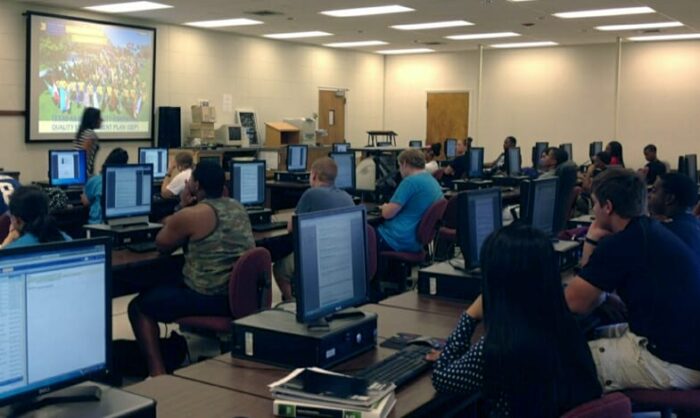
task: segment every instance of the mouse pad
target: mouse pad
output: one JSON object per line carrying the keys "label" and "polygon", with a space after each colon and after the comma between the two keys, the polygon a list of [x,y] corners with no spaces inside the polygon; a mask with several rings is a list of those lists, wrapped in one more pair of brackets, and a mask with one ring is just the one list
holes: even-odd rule
{"label": "mouse pad", "polygon": [[418,339],[422,339],[426,341],[434,348],[440,350],[443,348],[446,343],[446,339],[439,338],[425,337],[418,334],[408,333],[397,333],[397,335],[391,337],[379,344],[381,347],[398,350],[405,348],[411,341]]}

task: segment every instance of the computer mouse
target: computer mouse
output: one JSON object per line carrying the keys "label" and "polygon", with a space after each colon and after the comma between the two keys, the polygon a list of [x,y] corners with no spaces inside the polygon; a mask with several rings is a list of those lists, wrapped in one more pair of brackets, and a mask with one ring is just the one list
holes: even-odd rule
{"label": "computer mouse", "polygon": [[419,337],[414,339],[407,342],[407,345],[416,345],[423,346],[431,348],[439,348],[440,344],[434,338],[423,336],[424,337]]}

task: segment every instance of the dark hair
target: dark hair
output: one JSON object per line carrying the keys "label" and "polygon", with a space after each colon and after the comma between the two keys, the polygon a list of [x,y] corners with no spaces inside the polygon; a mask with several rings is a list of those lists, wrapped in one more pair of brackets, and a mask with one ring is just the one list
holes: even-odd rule
{"label": "dark hair", "polygon": [[606,165],[610,165],[611,160],[611,156],[609,152],[601,151],[595,155],[595,157]]}
{"label": "dark hair", "polygon": [[693,207],[698,202],[697,186],[690,177],[679,173],[667,173],[659,176],[664,193],[675,196],[677,206],[686,209]]}
{"label": "dark hair", "polygon": [[31,233],[36,236],[40,243],[56,241],[63,241],[64,238],[57,226],[53,217],[49,215],[49,201],[47,195],[39,188],[35,186],[21,186],[12,193],[9,204],[10,214],[24,221],[24,226],[22,227],[21,234]]}
{"label": "dark hair", "polygon": [[553,153],[553,156],[556,161],[557,166],[565,162],[569,159],[568,153],[564,150],[558,147],[550,147],[545,150],[545,154]]}
{"label": "dark hair", "polygon": [[218,163],[211,161],[203,161],[196,165],[195,169],[191,174],[192,179],[198,182],[200,187],[204,190],[207,197],[210,198],[220,198],[223,193],[223,189],[225,181],[225,174],[223,168]]}
{"label": "dark hair", "polygon": [[441,154],[442,144],[440,143],[434,143],[430,146],[433,152],[436,157],[440,155]]}
{"label": "dark hair", "polygon": [[79,129],[76,138],[80,138],[82,132],[88,129],[96,129],[101,119],[101,110],[96,108],[88,107],[84,109],[81,120]]}
{"label": "dark hair", "polygon": [[484,345],[484,391],[487,399],[496,400],[502,393],[506,396],[513,417],[559,417],[562,412],[559,408],[573,401],[571,392],[556,385],[567,380],[587,383],[576,387],[597,388],[597,393],[577,393],[573,396],[582,401],[600,396],[595,367],[588,347],[565,301],[556,257],[550,240],[543,232],[524,224],[514,223],[491,234],[482,247],[483,296],[484,322],[486,333]]}
{"label": "dark hair", "polygon": [[592,188],[593,193],[601,205],[608,201],[612,202],[614,212],[623,218],[629,219],[635,217],[643,215],[647,202],[647,194],[646,185],[640,176],[630,170],[619,168],[610,168],[594,178]]}
{"label": "dark hair", "polygon": [[611,148],[609,152],[611,156],[611,158],[616,157],[619,161],[620,165],[624,168],[625,166],[623,156],[623,151],[621,143],[617,141],[612,141],[608,143],[608,147]]}
{"label": "dark hair", "polygon": [[507,136],[506,139],[511,145],[511,146],[515,147],[517,145],[517,141],[515,137],[513,136]]}
{"label": "dark hair", "polygon": [[122,148],[118,147],[111,151],[107,157],[104,163],[106,165],[111,165],[128,164],[128,152]]}
{"label": "dark hair", "polygon": [[650,144],[644,147],[644,149],[645,152],[652,152],[656,153],[657,151],[657,149],[655,145],[654,144]]}

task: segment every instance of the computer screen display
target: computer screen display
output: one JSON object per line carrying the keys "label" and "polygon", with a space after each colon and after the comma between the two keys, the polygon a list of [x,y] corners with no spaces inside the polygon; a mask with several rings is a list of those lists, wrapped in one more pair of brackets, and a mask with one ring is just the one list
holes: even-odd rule
{"label": "computer screen display", "polygon": [[548,235],[552,236],[559,231],[554,231],[554,227],[556,208],[558,177],[533,180],[530,184],[527,199],[528,206],[526,222],[530,224],[533,228],[539,229]]}
{"label": "computer screen display", "polygon": [[445,155],[447,159],[454,159],[456,156],[456,148],[457,140],[454,138],[448,138],[445,142]]}
{"label": "computer screen display", "polygon": [[221,166],[222,164],[222,155],[220,154],[213,154],[215,155],[210,154],[208,155],[199,153],[198,158],[198,163],[207,162],[209,162],[217,164]]}
{"label": "computer screen display", "polygon": [[153,175],[154,179],[163,179],[166,175],[168,171],[168,150],[165,148],[147,148],[139,147],[139,153],[138,164],[149,164],[153,165]]}
{"label": "computer screen display", "polygon": [[87,179],[87,175],[86,154],[84,150],[49,150],[49,184],[52,186],[67,186],[82,185],[86,183]]}
{"label": "computer screen display", "polygon": [[409,147],[412,148],[422,148],[422,141],[420,140],[410,140],[409,143]]}
{"label": "computer screen display", "polygon": [[547,142],[536,142],[534,148],[533,146],[532,163],[534,168],[538,168],[543,154],[548,147],[549,147],[549,143]]}
{"label": "computer screen display", "polygon": [[307,163],[308,149],[307,145],[289,145],[287,149],[287,171],[293,172],[294,171],[306,171],[307,167]]}
{"label": "computer screen display", "polygon": [[356,185],[355,161],[355,157],[354,153],[331,153],[330,156],[336,163],[338,170],[335,182],[335,186],[340,189],[349,190],[354,190]]}
{"label": "computer screen display", "polygon": [[348,143],[334,143],[332,146],[332,152],[336,153],[345,152],[349,152],[350,148],[350,144]]}
{"label": "computer screen display", "polygon": [[480,148],[472,147],[469,151],[468,158],[468,162],[467,177],[472,178],[481,178],[483,175],[484,148]]}
{"label": "computer screen display", "polygon": [[603,145],[602,141],[594,141],[589,144],[589,157],[592,161],[594,157],[599,153],[603,151]]}
{"label": "computer screen display", "polygon": [[109,369],[111,345],[111,250],[106,238],[22,247],[0,251],[0,392],[0,406],[22,399],[52,391],[97,375]]}
{"label": "computer screen display", "polygon": [[232,161],[230,165],[230,187],[232,191],[232,197],[245,206],[259,206],[264,204],[265,200],[265,180],[266,166],[265,161]]}
{"label": "computer screen display", "polygon": [[686,173],[696,184],[698,183],[697,160],[697,154],[686,154],[685,157]]}
{"label": "computer screen display", "polygon": [[362,205],[344,208],[300,214],[293,217],[295,253],[297,304],[297,321],[305,323],[316,321],[336,311],[364,303],[367,299],[367,252],[365,211]]}
{"label": "computer screen display", "polygon": [[561,144],[559,147],[567,153],[568,157],[568,161],[573,161],[573,148],[571,143],[563,143],[565,144]]}
{"label": "computer screen display", "polygon": [[134,216],[147,215],[151,212],[153,176],[153,166],[149,164],[131,164],[127,165],[113,166],[108,165],[103,167],[103,215],[104,219],[124,218]]}
{"label": "computer screen display", "polygon": [[518,176],[521,172],[521,156],[519,147],[512,147],[507,149],[506,154],[506,168],[508,176]]}
{"label": "computer screen display", "polygon": [[472,190],[464,192],[458,194],[458,226],[457,231],[459,243],[467,268],[477,268],[480,263],[480,253],[483,243],[491,233],[501,228],[502,224],[501,203],[501,194],[499,188],[489,188],[491,189]]}

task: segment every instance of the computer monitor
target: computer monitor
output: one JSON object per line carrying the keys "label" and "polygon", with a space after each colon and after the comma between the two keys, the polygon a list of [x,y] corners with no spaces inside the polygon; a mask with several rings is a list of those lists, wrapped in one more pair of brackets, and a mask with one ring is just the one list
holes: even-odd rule
{"label": "computer monitor", "polygon": [[367,301],[367,269],[366,214],[362,205],[343,208],[299,214],[293,217],[294,237],[294,251],[296,274],[297,321],[304,323],[322,322],[324,318],[337,311],[362,304]]}
{"label": "computer monitor", "polygon": [[568,161],[574,162],[573,161],[573,147],[571,143],[562,143],[564,144],[560,144],[559,148],[563,150],[567,153],[568,157]]}
{"label": "computer monitor", "polygon": [[599,153],[603,151],[603,142],[601,141],[594,141],[589,144],[589,159],[592,161],[595,156]]}
{"label": "computer monitor", "polygon": [[154,179],[159,180],[164,178],[168,172],[168,148],[153,148],[139,147],[139,153],[138,164],[153,164],[153,175]]}
{"label": "computer monitor", "polygon": [[347,153],[331,153],[330,156],[336,163],[338,170],[335,182],[335,186],[340,189],[349,190],[354,190],[356,186],[355,155],[349,152]]}
{"label": "computer monitor", "polygon": [[350,150],[350,144],[345,142],[343,143],[336,143],[332,144],[332,153],[349,152]]}
{"label": "computer monitor", "polygon": [[422,147],[422,141],[420,140],[410,140],[409,143],[409,148],[416,148],[421,149]]}
{"label": "computer monitor", "polygon": [[472,147],[468,153],[468,157],[467,178],[479,178],[483,177],[484,150],[484,148]]}
{"label": "computer monitor", "polygon": [[218,152],[204,152],[200,151],[197,155],[197,163],[207,162],[211,162],[217,164],[223,168],[222,159],[223,161],[223,154]]}
{"label": "computer monitor", "polygon": [[87,175],[86,154],[84,150],[49,150],[49,185],[55,187],[84,185],[87,180]]}
{"label": "computer monitor", "polygon": [[[552,178],[538,179],[523,183],[521,190],[521,218],[529,225],[544,232],[550,236],[554,236],[558,231],[554,230],[555,217],[556,213],[558,178],[553,176]],[[523,214],[523,204],[526,208]],[[525,191],[525,196],[522,195]]]}
{"label": "computer monitor", "polygon": [[499,188],[488,188],[490,189],[470,190],[458,194],[458,221],[457,230],[458,240],[465,262],[465,267],[471,270],[480,266],[480,252],[485,239],[493,232],[501,228],[502,224],[501,194]]}
{"label": "computer monitor", "polygon": [[447,138],[445,141],[445,156],[447,160],[454,159],[456,156],[456,151],[457,139],[453,138]]}
{"label": "computer monitor", "polygon": [[694,183],[698,184],[697,159],[697,154],[687,154],[678,160],[683,162],[679,164],[679,171],[691,178]]}
{"label": "computer monitor", "polygon": [[245,206],[260,206],[264,204],[265,200],[265,185],[266,165],[265,161],[260,160],[254,161],[234,161],[230,162],[230,188],[233,198]]}
{"label": "computer monitor", "polygon": [[0,250],[0,295],[2,299],[0,322],[0,406],[14,404],[76,383],[100,376],[110,369],[111,361],[112,325],[111,272],[111,251],[108,238],[79,240]]}
{"label": "computer monitor", "polygon": [[308,146],[306,145],[289,145],[287,149],[287,156],[286,160],[287,166],[287,171],[292,172],[303,172],[307,170]]}
{"label": "computer monitor", "polygon": [[545,151],[549,146],[549,142],[536,142],[532,152],[532,160],[533,168],[537,168],[539,167],[539,163],[542,156]]}
{"label": "computer monitor", "polygon": [[153,166],[149,164],[129,164],[125,165],[107,165],[103,167],[103,194],[102,198],[103,218],[112,226],[147,223],[151,211],[153,176]]}
{"label": "computer monitor", "polygon": [[521,155],[519,147],[512,147],[507,149],[505,156],[506,170],[508,176],[516,176],[520,175],[521,171]]}

